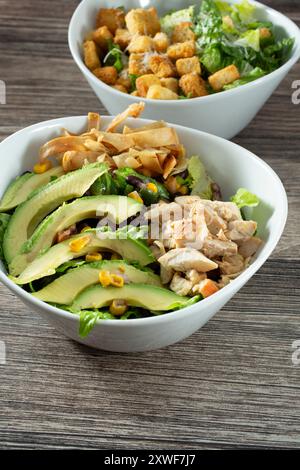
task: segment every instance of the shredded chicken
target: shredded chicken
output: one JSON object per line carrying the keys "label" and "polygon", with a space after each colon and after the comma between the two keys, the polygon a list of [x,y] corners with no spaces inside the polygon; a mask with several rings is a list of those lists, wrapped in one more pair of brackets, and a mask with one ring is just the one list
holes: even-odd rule
{"label": "shredded chicken", "polygon": [[234,241],[239,244],[250,239],[254,234],[256,231],[257,227],[257,223],[255,221],[249,220],[251,221],[241,220],[237,220],[230,222],[228,225],[228,229],[229,229],[227,234],[228,238]]}
{"label": "shredded chicken", "polygon": [[262,244],[262,240],[260,238],[256,237],[251,237],[251,238],[243,242],[239,247],[239,253],[245,258],[247,258],[253,256],[261,245]]}
{"label": "shredded chicken", "polygon": [[165,267],[174,269],[175,271],[186,272],[187,270],[194,269],[201,272],[206,272],[218,268],[218,264],[213,261],[209,259],[200,252],[195,249],[191,248],[177,248],[169,251],[164,255],[158,259],[159,263]]}
{"label": "shredded chicken", "polygon": [[191,281],[188,280],[182,277],[179,273],[175,273],[170,284],[170,289],[179,295],[185,296],[189,294],[193,286]]}

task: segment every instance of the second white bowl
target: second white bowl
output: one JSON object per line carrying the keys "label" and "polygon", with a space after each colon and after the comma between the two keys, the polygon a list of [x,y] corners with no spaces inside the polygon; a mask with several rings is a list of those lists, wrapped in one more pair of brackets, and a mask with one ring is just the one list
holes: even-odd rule
{"label": "second white bowl", "polygon": [[[295,44],[290,59],[277,70],[253,82],[235,89],[214,95],[186,100],[162,101],[135,97],[121,92],[107,85],[94,76],[85,65],[82,58],[82,44],[87,33],[95,28],[96,13],[100,7],[112,7],[110,0],[82,0],[74,13],[69,26],[69,46],[74,60],[99,99],[112,115],[118,114],[134,102],[144,101],[147,103],[144,117],[151,119],[161,119],[181,125],[194,128],[230,139],[247,126],[300,57],[300,30],[290,19],[275,10],[256,2],[258,16],[261,20],[270,21],[276,25],[278,36],[295,37]],[[124,0],[120,2],[127,11],[133,8],[155,6],[161,16],[169,10],[171,5],[167,2],[145,0]],[[199,3],[197,1],[185,0],[174,0],[171,8],[178,9]],[[242,1],[231,0],[230,4]]]}

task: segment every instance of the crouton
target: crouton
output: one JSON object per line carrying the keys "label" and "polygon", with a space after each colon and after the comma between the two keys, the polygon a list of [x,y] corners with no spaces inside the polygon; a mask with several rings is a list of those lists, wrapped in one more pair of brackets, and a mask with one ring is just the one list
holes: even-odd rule
{"label": "crouton", "polygon": [[185,42],[173,44],[167,49],[167,53],[170,59],[175,60],[177,60],[181,58],[193,57],[194,56],[196,51],[195,42],[193,41],[187,41]]}
{"label": "crouton", "polygon": [[85,41],[83,46],[84,52],[84,61],[86,66],[91,70],[93,70],[101,66],[100,61],[97,50],[97,47],[94,41],[90,40],[89,41]]}
{"label": "crouton", "polygon": [[122,92],[124,93],[128,93],[128,91],[123,85],[119,84],[115,84],[114,86],[113,84],[113,88],[117,89],[117,90]]}
{"label": "crouton", "polygon": [[176,68],[179,76],[181,76],[190,73],[195,73],[200,75],[201,73],[201,69],[200,62],[198,58],[199,57],[193,56],[195,57],[179,59],[176,62]]}
{"label": "crouton", "polygon": [[182,76],[179,81],[179,85],[180,87],[183,91],[186,96],[195,97],[205,96],[209,94],[207,90],[205,81],[197,74],[193,73],[189,73]]}
{"label": "crouton", "polygon": [[173,44],[174,43],[180,43],[192,40],[193,42],[195,39],[195,35],[191,28],[192,24],[191,22],[183,22],[181,23],[176,25],[173,30],[171,39]]}
{"label": "crouton", "polygon": [[161,86],[162,86],[169,89],[175,93],[178,93],[178,79],[170,77],[168,78],[161,78],[160,81]]}
{"label": "crouton", "polygon": [[118,28],[116,31],[114,39],[114,43],[120,46],[121,49],[123,50],[127,48],[131,40],[132,36],[127,29]]}
{"label": "crouton", "polygon": [[154,42],[154,46],[156,51],[161,53],[165,53],[170,44],[169,38],[168,37],[165,33],[161,32],[157,32],[153,39]]}
{"label": "crouton", "polygon": [[178,99],[178,95],[169,89],[161,86],[162,85],[151,85],[149,89],[146,96],[148,99],[169,100],[173,100]]}
{"label": "crouton", "polygon": [[153,39],[149,36],[141,35],[137,35],[139,36],[134,36],[130,42],[128,49],[129,53],[140,53],[149,52],[154,49],[154,44]]}
{"label": "crouton", "polygon": [[108,41],[113,39],[113,35],[107,27],[108,26],[102,26],[94,31],[92,35],[92,39],[96,44],[100,46],[101,49],[106,50],[108,47]]}
{"label": "crouton", "polygon": [[99,67],[93,70],[93,74],[98,78],[105,83],[109,85],[115,85],[117,80],[118,76],[117,70],[112,66],[108,66],[104,67]]}
{"label": "crouton", "polygon": [[125,18],[127,28],[132,35],[137,34],[154,36],[158,32],[160,31],[160,22],[157,13],[156,9],[152,7],[147,10],[145,9],[133,9],[128,12]]}
{"label": "crouton", "polygon": [[159,78],[163,78],[172,77],[176,76],[176,69],[174,65],[170,59],[165,55],[160,55],[156,54],[158,55],[152,55],[149,59],[149,66],[152,72],[156,74]]}
{"label": "crouton", "polygon": [[125,27],[125,14],[123,10],[119,8],[100,8],[97,15],[96,22],[96,27],[98,28],[102,26],[106,26],[114,36],[117,29]]}
{"label": "crouton", "polygon": [[148,91],[151,85],[160,85],[160,81],[158,77],[156,75],[152,74],[147,74],[141,76],[136,79],[136,86],[138,94],[142,97],[146,97]]}
{"label": "crouton", "polygon": [[138,90],[134,90],[131,94],[133,96],[139,96],[138,92],[136,91]]}
{"label": "crouton", "polygon": [[137,76],[144,75],[152,72],[151,71],[149,64],[148,55],[142,53],[138,54],[133,53],[129,55],[128,73],[134,75],[139,75]]}
{"label": "crouton", "polygon": [[215,91],[220,91],[226,85],[231,83],[240,78],[240,74],[236,66],[232,64],[218,71],[209,77],[208,80],[210,85],[213,89]]}
{"label": "crouton", "polygon": [[129,77],[124,76],[120,75],[116,82],[116,85],[120,85],[124,87],[128,91],[130,90],[131,86],[131,81]]}
{"label": "crouton", "polygon": [[261,30],[259,31],[260,35],[260,40],[266,40],[272,37],[272,33],[269,28],[264,27],[259,29]]}

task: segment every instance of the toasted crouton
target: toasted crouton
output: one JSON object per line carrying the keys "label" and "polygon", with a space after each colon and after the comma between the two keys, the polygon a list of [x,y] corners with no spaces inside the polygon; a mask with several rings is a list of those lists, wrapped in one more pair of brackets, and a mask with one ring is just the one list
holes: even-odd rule
{"label": "toasted crouton", "polygon": [[193,57],[195,55],[196,49],[195,45],[195,41],[187,41],[185,42],[173,44],[167,49],[167,53],[170,59],[175,60],[177,60],[181,58]]}
{"label": "toasted crouton", "polygon": [[179,43],[188,41],[192,40],[193,42],[195,39],[195,35],[191,28],[192,24],[191,22],[183,22],[181,23],[176,25],[173,30],[172,35],[172,43]]}
{"label": "toasted crouton", "polygon": [[260,35],[260,40],[264,40],[268,39],[272,37],[272,33],[269,28],[264,27],[259,29],[261,30],[259,31]]}
{"label": "toasted crouton", "polygon": [[133,37],[128,47],[129,54],[130,53],[141,53],[148,52],[154,49],[154,44],[153,39],[149,36],[142,35],[138,35]]}
{"label": "toasted crouton", "polygon": [[144,54],[143,53],[137,54],[134,53],[130,54],[129,59],[128,70],[129,74],[138,75],[138,76],[147,74],[152,72],[151,71],[150,66],[149,67],[148,53]]}
{"label": "toasted crouton", "polygon": [[220,91],[226,85],[231,83],[236,80],[240,78],[240,74],[236,66],[232,64],[218,71],[209,77],[208,80],[210,85],[213,89],[215,91]]}
{"label": "toasted crouton", "polygon": [[129,31],[132,35],[136,34],[153,36],[160,31],[160,22],[157,13],[156,9],[152,7],[147,10],[145,9],[133,9],[128,12],[125,18],[126,24]]}
{"label": "toasted crouton", "polygon": [[183,91],[186,96],[197,97],[208,95],[208,91],[207,90],[205,81],[197,74],[193,73],[189,73],[182,76],[179,81],[179,85],[180,87]]}
{"label": "toasted crouton", "polygon": [[149,66],[152,72],[161,78],[174,77],[176,74],[176,69],[174,65],[167,55],[163,55],[153,54],[149,59]]}
{"label": "toasted crouton", "polygon": [[147,74],[141,76],[137,78],[136,82],[136,86],[139,96],[144,97],[146,97],[148,91],[151,85],[160,85],[160,81],[158,77],[156,75],[152,74]]}
{"label": "toasted crouton", "polygon": [[122,92],[124,93],[128,93],[128,91],[123,85],[115,83],[117,84],[113,85],[113,88],[117,89],[117,90]]}
{"label": "toasted crouton", "polygon": [[93,41],[100,46],[101,49],[106,50],[108,47],[108,41],[113,39],[113,36],[109,29],[105,26],[101,26],[101,27],[97,29],[93,32],[92,37]]}
{"label": "toasted crouton", "polygon": [[149,89],[146,97],[149,99],[168,100],[173,100],[178,99],[178,95],[169,89],[161,86],[162,85],[151,85]]}
{"label": "toasted crouton", "polygon": [[136,96],[136,97],[140,95],[138,94],[137,90],[134,90],[131,94],[132,96]]}
{"label": "toasted crouton", "polygon": [[160,81],[161,86],[162,86],[169,89],[175,93],[178,93],[178,79],[170,77],[168,78],[161,78]]}
{"label": "toasted crouton", "polygon": [[97,15],[96,22],[96,27],[98,28],[102,26],[106,26],[114,36],[117,29],[125,27],[125,14],[123,10],[119,8],[100,8]]}
{"label": "toasted crouton", "polygon": [[89,40],[84,42],[84,47],[83,45],[84,51],[84,61],[86,66],[91,70],[93,70],[101,66],[100,61],[97,50],[97,47],[93,40]]}
{"label": "toasted crouton", "polygon": [[132,38],[132,36],[128,30],[126,29],[118,28],[115,33],[114,42],[114,43],[119,45],[122,50],[126,49],[128,46]]}
{"label": "toasted crouton", "polygon": [[179,76],[181,76],[190,73],[195,73],[200,75],[201,73],[201,69],[200,62],[198,58],[199,57],[193,56],[195,57],[179,59],[176,62],[176,68]]}
{"label": "toasted crouton", "polygon": [[157,32],[153,39],[154,42],[154,46],[156,51],[161,53],[165,53],[170,44],[169,38],[168,37],[165,33],[161,32]]}
{"label": "toasted crouton", "polygon": [[108,66],[104,67],[100,67],[93,70],[93,74],[98,78],[105,83],[109,85],[115,85],[117,80],[118,76],[117,70],[112,66]]}
{"label": "toasted crouton", "polygon": [[122,73],[118,78],[116,82],[116,85],[120,85],[124,87],[128,91],[130,90],[131,86],[131,82],[130,78],[125,75],[126,76],[122,76]]}

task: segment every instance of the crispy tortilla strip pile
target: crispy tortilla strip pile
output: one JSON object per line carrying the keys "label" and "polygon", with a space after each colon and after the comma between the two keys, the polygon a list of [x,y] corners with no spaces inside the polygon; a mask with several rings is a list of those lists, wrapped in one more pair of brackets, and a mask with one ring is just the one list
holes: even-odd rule
{"label": "crispy tortilla strip pile", "polygon": [[154,177],[160,175],[165,179],[171,174],[179,173],[186,168],[186,162],[185,149],[180,143],[177,133],[173,128],[169,127],[162,121],[158,121],[139,128],[131,128],[124,124],[122,132],[117,132],[118,127],[129,117],[137,118],[144,109],[144,103],[131,104],[125,111],[114,118],[109,125],[106,130],[100,130],[101,118],[97,113],[88,113],[88,131],[80,135],[75,135],[65,130],[63,136],[53,139],[42,146],[40,150],[40,161],[43,162],[52,157],[58,158],[63,167],[65,172],[76,170],[88,163],[92,163],[97,161],[106,163],[112,168],[130,167],[141,173]]}

